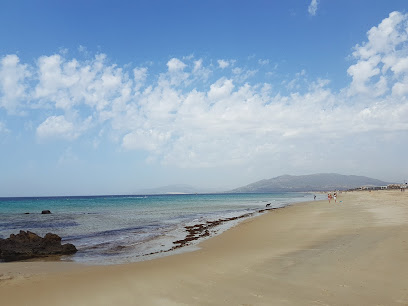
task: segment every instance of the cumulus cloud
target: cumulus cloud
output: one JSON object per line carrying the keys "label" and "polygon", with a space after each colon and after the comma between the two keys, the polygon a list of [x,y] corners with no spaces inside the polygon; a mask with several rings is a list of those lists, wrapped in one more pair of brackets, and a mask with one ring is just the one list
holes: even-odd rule
{"label": "cumulus cloud", "polygon": [[19,59],[17,55],[5,55],[0,61],[0,107],[4,108],[10,112],[14,112],[19,106],[22,100],[26,97],[27,79],[30,75],[27,65],[21,64]]}
{"label": "cumulus cloud", "polygon": [[169,60],[167,64],[169,72],[176,72],[182,70],[186,67],[186,64],[185,64],[180,60],[176,58],[173,58]]}
{"label": "cumulus cloud", "polygon": [[194,61],[194,67],[192,71],[194,77],[205,81],[209,78],[212,73],[211,69],[208,69],[210,68],[204,66],[203,61],[203,59],[199,59],[199,60]]}
{"label": "cumulus cloud", "polygon": [[147,76],[148,69],[145,67],[139,67],[141,68],[136,68],[133,70],[135,85],[136,88],[134,89],[137,91],[141,90],[140,89],[145,83]]}
{"label": "cumulus cloud", "polygon": [[318,6],[319,1],[317,0],[312,0],[308,7],[308,11],[311,16],[315,16],[317,12]]}
{"label": "cumulus cloud", "polygon": [[66,120],[64,116],[60,115],[61,116],[50,116],[43,122],[38,126],[36,132],[38,136],[41,140],[51,138],[73,140],[79,135],[75,131],[74,124]]}
{"label": "cumulus cloud", "polygon": [[162,76],[161,80],[164,81],[168,81],[173,85],[179,85],[183,83],[188,81],[189,75],[188,73],[184,72],[184,70],[187,66],[184,62],[176,58],[171,58],[167,63],[168,70],[168,74],[166,75],[162,74]]}
{"label": "cumulus cloud", "polygon": [[38,82],[32,94],[32,98],[41,106],[51,103],[55,103],[55,107],[65,110],[69,110],[83,103],[92,110],[101,111],[114,101],[121,100],[126,94],[126,88],[130,87],[131,81],[128,74],[115,65],[108,65],[106,62],[106,55],[102,54],[97,54],[94,59],[81,62],[75,59],[67,60],[60,55],[56,54],[49,56],[43,56],[38,59],[37,64]]}
{"label": "cumulus cloud", "polygon": [[219,60],[217,61],[220,68],[222,69],[227,68],[230,64],[228,61],[224,60],[220,59],[222,60]]}
{"label": "cumulus cloud", "polygon": [[[393,12],[378,25],[368,31],[366,41],[355,46],[351,57],[352,63],[346,72],[351,78],[350,84],[337,92],[330,90],[330,80],[320,79],[310,80],[306,71],[302,70],[281,83],[264,83],[255,78],[257,71],[242,68],[233,61],[219,60],[213,66],[212,61],[194,57],[172,58],[158,71],[141,66],[135,68],[123,67],[110,63],[106,55],[98,54],[85,60],[67,58],[68,54],[56,54],[40,57],[35,65],[21,64],[16,54],[2,57],[0,77],[2,108],[29,112],[38,109],[47,110],[47,117],[42,117],[36,131],[38,139],[61,139],[73,141],[86,134],[95,139],[106,137],[122,149],[146,152],[151,160],[180,167],[216,167],[224,165],[242,165],[256,160],[265,166],[271,160],[278,160],[290,167],[310,163],[312,159],[318,164],[337,154],[339,158],[353,153],[351,148],[362,147],[357,141],[362,141],[367,151],[371,146],[361,135],[386,143],[389,133],[406,133],[408,129],[408,84],[407,15]],[[263,69],[268,69],[267,61],[257,60]]]}
{"label": "cumulus cloud", "polygon": [[399,12],[393,12],[377,26],[372,27],[367,34],[368,40],[362,44],[355,46],[352,55],[356,62],[348,68],[347,73],[352,77],[352,81],[349,90],[350,95],[362,94],[374,96],[380,96],[386,94],[390,89],[395,96],[404,96],[407,92],[406,87],[408,84],[408,52],[407,48],[408,34],[408,14],[403,14]]}
{"label": "cumulus cloud", "polygon": [[219,100],[230,96],[232,91],[234,87],[233,83],[231,80],[222,78],[210,86],[210,89],[208,93],[208,97],[213,100]]}

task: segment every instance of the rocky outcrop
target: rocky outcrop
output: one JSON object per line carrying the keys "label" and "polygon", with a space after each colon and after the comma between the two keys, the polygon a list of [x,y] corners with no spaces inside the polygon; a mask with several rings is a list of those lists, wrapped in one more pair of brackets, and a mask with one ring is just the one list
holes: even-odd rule
{"label": "rocky outcrop", "polygon": [[40,213],[43,214],[51,214],[51,211],[49,210],[44,210]]}
{"label": "rocky outcrop", "polygon": [[7,261],[15,261],[38,257],[43,257],[53,255],[65,255],[77,253],[76,247],[72,244],[61,244],[61,237],[55,234],[49,233],[42,238],[36,234],[29,231],[20,231],[18,235],[11,234],[9,238],[5,239],[0,239],[0,259]]}

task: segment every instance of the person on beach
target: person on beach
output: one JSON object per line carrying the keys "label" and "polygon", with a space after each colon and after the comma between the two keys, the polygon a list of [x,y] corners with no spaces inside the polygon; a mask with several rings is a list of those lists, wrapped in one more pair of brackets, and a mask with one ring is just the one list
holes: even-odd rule
{"label": "person on beach", "polygon": [[329,204],[331,201],[332,196],[331,193],[328,194],[328,198]]}
{"label": "person on beach", "polygon": [[338,194],[334,193],[334,198],[336,204],[337,195]]}
{"label": "person on beach", "polygon": [[314,200],[316,200],[316,195],[314,195]]}

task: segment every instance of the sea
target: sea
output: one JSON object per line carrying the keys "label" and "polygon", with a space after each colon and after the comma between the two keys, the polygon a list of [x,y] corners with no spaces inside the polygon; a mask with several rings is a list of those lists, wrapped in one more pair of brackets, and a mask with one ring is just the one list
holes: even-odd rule
{"label": "sea", "polygon": [[[261,214],[268,203],[268,208],[280,208],[294,203],[313,200],[313,193],[270,193],[266,194],[209,194],[145,195],[44,197],[0,198],[0,238],[7,238],[12,234],[16,234],[21,230],[30,231],[42,236],[50,232],[62,236],[62,243],[73,243],[79,251],[74,255],[62,256],[60,260],[88,264],[107,265],[134,262],[196,249],[199,242],[209,237],[217,235],[234,226],[243,220]],[[174,248],[175,242],[184,239],[188,234],[186,227],[202,224],[208,224],[219,219],[223,221],[210,228],[205,237],[189,242],[179,248]],[[50,210],[52,214],[41,214],[42,210]]]}

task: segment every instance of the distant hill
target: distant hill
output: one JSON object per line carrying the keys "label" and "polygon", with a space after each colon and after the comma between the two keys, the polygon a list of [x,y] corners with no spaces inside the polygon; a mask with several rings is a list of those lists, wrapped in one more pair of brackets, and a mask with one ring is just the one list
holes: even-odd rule
{"label": "distant hill", "polygon": [[387,185],[390,183],[379,180],[363,176],[347,175],[343,175],[331,173],[323,173],[321,174],[304,175],[300,176],[284,175],[269,179],[265,179],[233,190],[230,192],[237,193],[256,193],[279,192],[284,192],[313,191],[340,190],[344,190],[361,187],[362,186],[382,186]]}

